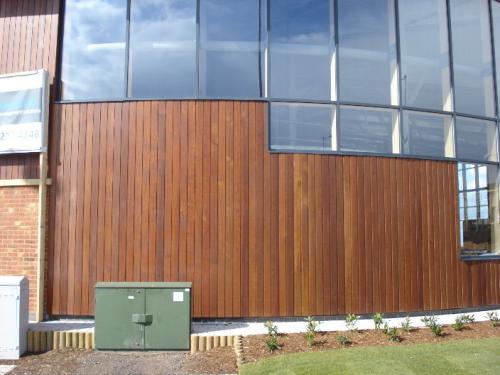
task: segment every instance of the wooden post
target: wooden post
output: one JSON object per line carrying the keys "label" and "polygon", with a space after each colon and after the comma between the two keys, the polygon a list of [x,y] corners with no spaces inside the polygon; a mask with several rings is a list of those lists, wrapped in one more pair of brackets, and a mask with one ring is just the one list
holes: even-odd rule
{"label": "wooden post", "polygon": [[39,353],[40,351],[40,332],[36,331],[34,332],[33,333],[33,353]]}
{"label": "wooden post", "polygon": [[43,353],[47,351],[47,332],[43,331],[41,332],[40,333],[40,352]]}
{"label": "wooden post", "polygon": [[206,349],[207,351],[211,350],[213,346],[212,343],[212,339],[214,339],[210,336],[206,336]]}
{"label": "wooden post", "polygon": [[37,267],[37,278],[36,301],[37,305],[36,312],[36,321],[39,322],[44,319],[44,295],[45,273],[45,250],[46,231],[47,185],[48,161],[47,155],[48,149],[48,141],[49,103],[49,86],[48,73],[44,70],[45,92],[45,97],[43,98],[42,111],[44,112],[42,137],[42,149],[39,156],[39,186],[38,221]]}
{"label": "wooden post", "polygon": [[53,341],[53,350],[57,350],[59,349],[60,339],[60,335],[58,331],[56,331],[54,332]]}
{"label": "wooden post", "polygon": [[199,347],[198,347],[200,352],[205,352],[206,350],[206,337],[204,336],[199,336]]}
{"label": "wooden post", "polygon": [[198,350],[198,336],[194,335],[191,335],[191,354],[193,354],[197,352]]}
{"label": "wooden post", "polygon": [[34,343],[34,338],[33,331],[28,331],[28,345],[27,349],[28,353],[33,353]]}

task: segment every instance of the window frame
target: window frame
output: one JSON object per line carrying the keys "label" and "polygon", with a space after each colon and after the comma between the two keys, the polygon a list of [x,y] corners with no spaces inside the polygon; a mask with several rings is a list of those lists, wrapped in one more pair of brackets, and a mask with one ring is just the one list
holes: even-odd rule
{"label": "window frame", "polygon": [[[457,230],[458,236],[457,243],[459,251],[458,258],[462,261],[467,262],[472,261],[474,262],[483,261],[500,260],[500,254],[476,255],[464,255],[463,251],[468,249],[460,244],[461,239],[460,226],[461,221],[460,214],[460,194],[466,194],[469,192],[473,192],[477,193],[482,190],[488,190],[488,187],[484,188],[480,188],[477,186],[478,180],[478,173],[475,168],[476,189],[469,189],[465,188],[460,191],[460,178],[459,176],[460,172],[465,173],[465,172],[458,169],[458,164],[462,163],[464,165],[471,164],[477,167],[478,165],[487,167],[491,165],[496,166],[497,176],[497,192],[500,187],[499,183],[500,171],[500,164],[496,162],[467,162],[457,161],[457,180],[456,185],[457,197],[456,195],[457,203],[457,211],[456,220],[458,231]],[[481,205],[479,204],[475,209],[480,210]],[[467,208],[464,204],[464,213]],[[465,198],[464,203],[465,205]]]}

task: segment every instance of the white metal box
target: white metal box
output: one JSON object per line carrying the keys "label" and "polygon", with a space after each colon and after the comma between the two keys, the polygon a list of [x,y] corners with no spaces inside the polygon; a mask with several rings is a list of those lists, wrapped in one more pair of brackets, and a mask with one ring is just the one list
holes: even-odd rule
{"label": "white metal box", "polygon": [[0,276],[0,359],[19,359],[21,355],[26,352],[27,342],[27,334],[29,314],[29,291],[27,278],[22,276]]}

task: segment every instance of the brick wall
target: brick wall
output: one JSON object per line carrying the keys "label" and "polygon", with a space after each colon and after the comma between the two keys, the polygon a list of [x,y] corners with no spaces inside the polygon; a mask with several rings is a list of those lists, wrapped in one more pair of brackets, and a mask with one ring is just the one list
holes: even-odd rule
{"label": "brick wall", "polygon": [[30,315],[34,315],[36,308],[37,241],[38,201],[38,187],[29,186],[31,187],[0,187],[0,275],[23,275],[27,276],[29,280],[30,298]]}

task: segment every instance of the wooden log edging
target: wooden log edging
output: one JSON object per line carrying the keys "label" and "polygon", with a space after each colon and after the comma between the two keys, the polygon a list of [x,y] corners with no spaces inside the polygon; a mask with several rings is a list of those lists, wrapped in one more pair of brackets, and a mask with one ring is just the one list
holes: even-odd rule
{"label": "wooden log edging", "polygon": [[90,350],[94,350],[94,336],[93,332],[60,331],[28,331],[27,336],[27,344],[28,342],[27,352],[33,354],[44,353],[53,350],[61,350],[71,348],[75,349]]}
{"label": "wooden log edging", "polygon": [[[47,352],[53,350],[75,349],[86,350],[92,350],[95,348],[94,343],[94,332],[64,331],[28,331],[27,335],[28,343],[27,352],[31,354],[38,354]],[[205,336],[191,335],[191,354],[199,352],[205,352],[212,349],[220,347],[234,347],[236,352],[241,352],[242,342],[241,336],[229,336],[225,335],[219,336]]]}
{"label": "wooden log edging", "polygon": [[229,336],[225,335],[221,336],[207,336],[191,335],[191,354],[199,352],[205,352],[215,348],[222,347],[234,347],[234,343],[237,342],[237,336]]}
{"label": "wooden log edging", "polygon": [[236,357],[238,370],[242,366],[244,362],[243,351],[243,337],[241,336],[236,336],[234,340],[234,345],[233,345]]}

